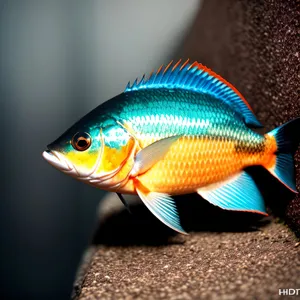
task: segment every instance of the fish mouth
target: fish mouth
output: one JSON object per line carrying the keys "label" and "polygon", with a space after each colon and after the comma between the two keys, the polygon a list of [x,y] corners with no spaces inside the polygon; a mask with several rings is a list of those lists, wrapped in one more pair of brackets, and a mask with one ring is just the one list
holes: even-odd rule
{"label": "fish mouth", "polygon": [[72,169],[67,163],[65,159],[56,151],[50,150],[48,149],[44,151],[42,155],[44,159],[48,162],[53,166],[58,169],[62,171],[71,171]]}

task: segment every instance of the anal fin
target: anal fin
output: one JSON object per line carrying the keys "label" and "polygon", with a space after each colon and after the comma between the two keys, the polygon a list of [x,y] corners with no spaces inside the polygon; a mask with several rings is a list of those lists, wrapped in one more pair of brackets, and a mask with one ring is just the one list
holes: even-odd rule
{"label": "anal fin", "polygon": [[223,209],[229,210],[246,211],[258,213],[265,215],[267,215],[265,208],[264,201],[261,194],[251,176],[244,171],[229,180],[223,183],[212,185],[207,187],[199,188],[197,191],[198,194],[211,203]]}

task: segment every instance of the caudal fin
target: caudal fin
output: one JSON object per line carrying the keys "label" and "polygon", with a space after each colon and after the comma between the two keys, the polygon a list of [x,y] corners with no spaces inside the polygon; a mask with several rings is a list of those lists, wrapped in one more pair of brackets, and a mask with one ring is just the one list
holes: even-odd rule
{"label": "caudal fin", "polygon": [[293,155],[297,148],[300,141],[300,118],[297,118],[284,124],[268,133],[269,136],[273,136],[275,138],[277,146],[276,157],[276,162],[273,166],[268,168],[269,172],[272,174],[288,188],[293,192],[297,193],[295,181],[294,168],[294,164]]}

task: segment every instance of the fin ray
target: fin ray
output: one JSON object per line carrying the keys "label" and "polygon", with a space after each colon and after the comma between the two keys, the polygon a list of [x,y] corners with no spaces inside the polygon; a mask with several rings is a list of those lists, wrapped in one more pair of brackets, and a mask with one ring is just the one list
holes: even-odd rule
{"label": "fin ray", "polygon": [[180,88],[190,90],[196,92],[209,94],[226,103],[243,116],[246,124],[256,127],[262,127],[261,123],[256,119],[250,106],[246,100],[238,90],[233,85],[211,70],[198,62],[189,63],[188,60],[182,63],[180,59],[177,63],[170,62],[164,69],[162,66],[156,72],[151,74],[148,80],[142,80],[138,83],[136,82],[131,86],[127,86],[124,92],[127,92],[144,89],[163,88]]}
{"label": "fin ray", "polygon": [[297,149],[300,139],[299,131],[300,129],[300,117],[299,117],[274,129],[266,135],[274,137],[276,141],[277,150],[274,154],[276,157],[274,165],[270,166],[265,166],[269,172],[294,193],[298,193],[297,192],[295,181],[295,171],[294,167],[293,154]]}
{"label": "fin ray", "polygon": [[295,178],[294,163],[292,154],[286,153],[278,153],[276,157],[276,163],[274,167],[270,169],[269,168],[270,173],[274,176],[289,189],[293,192],[297,194],[297,190],[295,182]]}
{"label": "fin ray", "polygon": [[167,194],[148,191],[146,191],[144,187],[136,180],[136,189],[137,193],[143,202],[150,211],[162,222],[169,227],[178,232],[185,234],[187,234],[181,225],[176,205],[174,201],[171,196]]}
{"label": "fin ray", "polygon": [[254,212],[267,215],[265,210],[264,201],[255,183],[249,174],[244,171],[243,172],[232,178],[227,182],[209,186],[207,187],[197,189],[198,194],[211,203],[223,209],[231,210],[244,211]]}

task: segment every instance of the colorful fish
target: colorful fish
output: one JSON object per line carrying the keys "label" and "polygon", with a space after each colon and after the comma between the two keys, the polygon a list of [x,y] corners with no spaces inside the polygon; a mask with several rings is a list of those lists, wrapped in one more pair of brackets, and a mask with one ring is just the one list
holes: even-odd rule
{"label": "colorful fish", "polygon": [[98,188],[118,193],[123,202],[122,194],[137,194],[152,213],[166,225],[181,233],[186,233],[181,225],[176,206],[172,196],[195,192],[211,203],[224,209],[266,214],[263,198],[250,175],[245,171],[246,167],[257,165],[263,166],[290,190],[296,192],[292,151],[292,138],[291,129],[300,127],[300,117],[263,135],[256,132],[251,128],[263,127],[253,113],[248,103],[238,90],[220,76],[197,62],[192,63],[170,62],[165,68],[161,67],[147,79],[136,80],[132,85],[128,84],[124,92],[100,105],[81,119],[50,145],[43,155],[46,160],[61,171]]}

